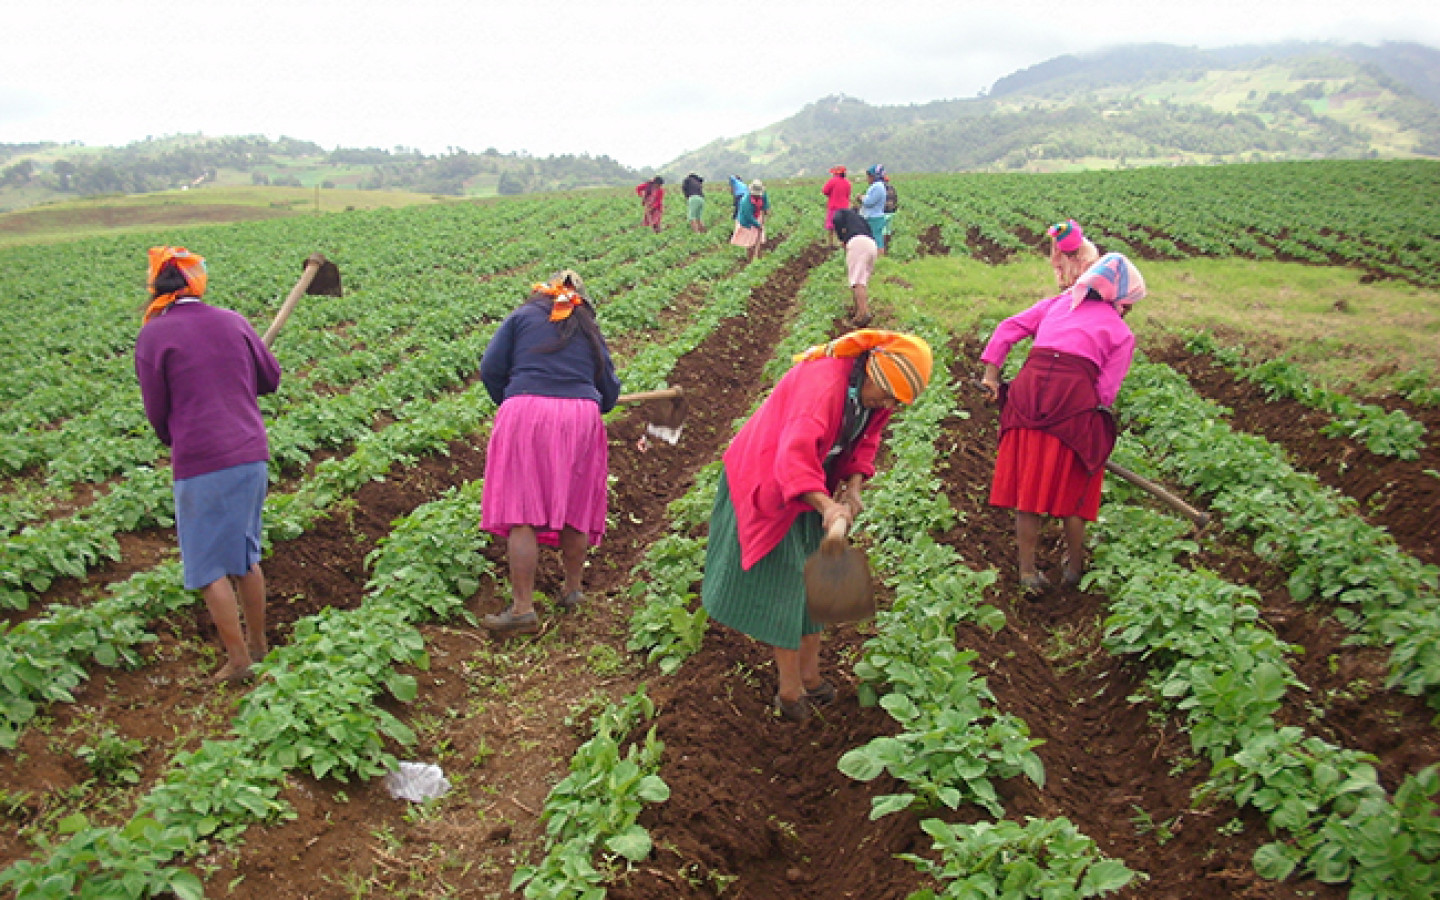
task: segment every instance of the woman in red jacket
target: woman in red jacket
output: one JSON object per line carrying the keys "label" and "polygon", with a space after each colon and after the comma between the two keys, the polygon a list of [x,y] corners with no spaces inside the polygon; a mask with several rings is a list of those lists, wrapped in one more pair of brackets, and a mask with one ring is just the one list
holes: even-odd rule
{"label": "woman in red jacket", "polygon": [[865,481],[874,474],[874,460],[884,427],[899,404],[911,404],[928,383],[933,362],[928,344],[917,336],[880,330],[859,330],[805,351],[736,436],[723,457],[724,470],[711,518],[702,597],[711,618],[774,647],[779,683],[774,700],[778,712],[790,721],[804,721],[813,705],[831,702],[836,688],[819,674],[820,627],[807,613],[803,575],[804,560],[817,549],[824,532],[839,518],[848,530],[861,509],[860,494]]}
{"label": "woman in red jacket", "polygon": [[[833,221],[835,213],[840,210],[849,208],[852,191],[852,186],[847,176],[846,166],[840,165],[830,168],[831,177],[824,183],[821,190],[827,199],[826,214],[824,225],[825,230],[831,233],[832,244],[835,240]],[[840,244],[845,244],[841,239]]]}
{"label": "woman in red jacket", "polygon": [[657,176],[651,180],[638,185],[635,189],[637,194],[641,197],[643,213],[642,220],[642,227],[650,227],[657,233],[661,230],[662,224],[664,196],[664,178]]}

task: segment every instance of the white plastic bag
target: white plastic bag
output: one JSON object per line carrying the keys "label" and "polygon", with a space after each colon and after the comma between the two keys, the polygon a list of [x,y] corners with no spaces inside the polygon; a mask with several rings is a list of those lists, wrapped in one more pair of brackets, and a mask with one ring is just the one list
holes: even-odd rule
{"label": "white plastic bag", "polygon": [[400,762],[398,771],[390,773],[385,777],[384,782],[392,797],[418,803],[434,797],[443,796],[452,786],[439,766],[427,763]]}

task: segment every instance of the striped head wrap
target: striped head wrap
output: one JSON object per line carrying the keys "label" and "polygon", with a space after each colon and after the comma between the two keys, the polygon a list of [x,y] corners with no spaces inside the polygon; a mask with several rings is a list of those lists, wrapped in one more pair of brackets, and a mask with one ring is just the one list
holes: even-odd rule
{"label": "striped head wrap", "polygon": [[[153,296],[143,315],[142,324],[147,323],[162,312],[182,296],[202,297],[208,285],[208,274],[204,258],[181,247],[157,246],[150,248],[147,277],[147,288]],[[156,294],[155,281],[167,264],[172,264],[185,281],[185,287],[169,292]]]}
{"label": "striped head wrap", "polygon": [[577,306],[587,302],[593,303],[579,275],[571,269],[558,271],[547,283],[535,284],[532,289],[535,293],[543,294],[552,298],[553,303],[549,318],[550,322],[561,321],[569,317]]}
{"label": "striped head wrap", "polygon": [[1145,282],[1140,272],[1127,257],[1119,253],[1107,253],[1082,274],[1070,290],[1071,300],[1070,309],[1075,309],[1087,298],[1089,291],[1093,290],[1099,295],[1099,299],[1114,306],[1129,306],[1146,296]]}
{"label": "striped head wrap", "polygon": [[1072,252],[1079,249],[1084,238],[1080,225],[1074,219],[1068,219],[1064,222],[1053,224],[1047,229],[1047,233],[1055,242],[1056,247],[1063,252]]}
{"label": "striped head wrap", "polygon": [[898,401],[911,405],[928,384],[933,364],[931,349],[926,341],[915,335],[876,329],[860,329],[846,334],[827,343],[814,346],[796,355],[793,360],[797,363],[824,358],[854,358],[868,352],[866,374]]}

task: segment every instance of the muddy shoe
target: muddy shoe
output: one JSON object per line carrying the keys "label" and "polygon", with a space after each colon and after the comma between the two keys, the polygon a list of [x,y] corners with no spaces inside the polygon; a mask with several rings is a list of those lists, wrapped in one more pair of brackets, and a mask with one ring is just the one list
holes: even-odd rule
{"label": "muddy shoe", "polygon": [[807,689],[803,699],[812,706],[821,705],[826,705],[834,701],[837,692],[833,684],[827,680],[822,679],[819,685],[812,689]]}
{"label": "muddy shoe", "polygon": [[774,698],[774,704],[775,708],[782,718],[788,721],[797,723],[806,721],[810,715],[811,709],[807,697],[803,695],[794,702],[786,701],[777,693]]}
{"label": "muddy shoe", "polygon": [[1038,572],[1032,575],[1021,577],[1020,582],[1022,593],[1027,599],[1034,600],[1039,599],[1050,589],[1051,585],[1047,578],[1042,574]]}
{"label": "muddy shoe", "polygon": [[481,621],[482,627],[498,634],[537,633],[539,629],[537,614],[533,611],[521,614],[516,614],[511,607],[500,613],[484,616]]}
{"label": "muddy shoe", "polygon": [[1062,559],[1061,563],[1062,567],[1062,574],[1061,583],[1064,588],[1077,588],[1083,576],[1083,565],[1078,567],[1072,567],[1070,558],[1068,552]]}

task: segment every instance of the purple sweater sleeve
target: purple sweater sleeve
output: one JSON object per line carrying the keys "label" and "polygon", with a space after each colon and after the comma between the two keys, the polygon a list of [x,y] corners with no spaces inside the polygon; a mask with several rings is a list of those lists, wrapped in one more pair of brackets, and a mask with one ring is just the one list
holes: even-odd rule
{"label": "purple sweater sleeve", "polygon": [[182,480],[241,464],[269,460],[268,439],[256,397],[277,390],[282,374],[278,363],[248,321],[237,313],[198,302],[172,306],[165,314],[142,327],[136,346],[135,365],[146,415],[160,441],[170,447],[173,476]]}

